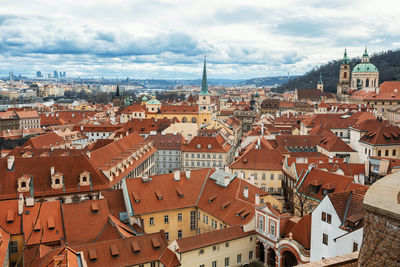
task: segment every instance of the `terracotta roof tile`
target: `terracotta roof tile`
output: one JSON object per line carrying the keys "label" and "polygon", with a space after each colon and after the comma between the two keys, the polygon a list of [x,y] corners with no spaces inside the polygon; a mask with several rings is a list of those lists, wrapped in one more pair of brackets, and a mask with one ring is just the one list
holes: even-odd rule
{"label": "terracotta roof tile", "polygon": [[178,245],[179,249],[177,251],[180,253],[182,253],[197,249],[202,248],[216,244],[227,242],[233,240],[247,236],[254,235],[256,231],[245,232],[239,224],[234,226],[230,227],[209,232],[197,235],[190,237],[178,239],[176,241]]}

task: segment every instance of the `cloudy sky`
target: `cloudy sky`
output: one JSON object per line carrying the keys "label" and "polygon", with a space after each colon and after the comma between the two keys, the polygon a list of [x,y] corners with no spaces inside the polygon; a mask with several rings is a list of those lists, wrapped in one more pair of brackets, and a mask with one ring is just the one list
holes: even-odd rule
{"label": "cloudy sky", "polygon": [[56,0],[40,0],[30,1],[0,0],[0,76],[8,75],[9,71],[26,75],[35,75],[38,69],[45,74],[54,70],[66,71],[68,76],[95,77],[167,78],[175,79],[200,78],[203,54],[208,56],[208,77],[236,79],[293,74],[301,74],[313,67],[330,60],[340,58],[346,46],[351,57],[361,56],[365,44],[371,53],[400,48],[400,3],[396,0],[364,0],[356,1],[332,0],[328,1],[318,0],[297,1],[291,0],[145,0]]}

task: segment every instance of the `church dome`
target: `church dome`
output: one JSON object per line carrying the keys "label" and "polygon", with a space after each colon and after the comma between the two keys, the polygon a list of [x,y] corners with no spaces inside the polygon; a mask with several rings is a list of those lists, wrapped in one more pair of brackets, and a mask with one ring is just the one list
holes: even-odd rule
{"label": "church dome", "polygon": [[362,72],[378,72],[378,70],[376,66],[371,63],[359,63],[353,68],[353,72],[355,73]]}
{"label": "church dome", "polygon": [[145,96],[143,96],[141,100],[144,102],[149,100],[148,99],[146,96]]}

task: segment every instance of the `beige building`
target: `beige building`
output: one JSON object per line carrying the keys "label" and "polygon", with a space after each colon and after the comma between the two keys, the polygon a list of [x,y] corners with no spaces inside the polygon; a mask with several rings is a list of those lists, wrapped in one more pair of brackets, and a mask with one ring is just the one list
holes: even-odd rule
{"label": "beige building", "polygon": [[188,144],[183,144],[181,149],[182,163],[182,170],[190,170],[209,167],[219,168],[222,169],[226,166],[232,161],[233,155],[233,147],[219,134],[214,137],[198,136],[194,137]]}
{"label": "beige building", "polygon": [[242,266],[256,260],[256,238],[255,231],[244,231],[240,225],[236,225],[231,227],[218,230],[211,232],[205,233],[191,237],[176,240],[169,245],[169,249],[174,251],[182,267],[197,266],[203,267],[208,266],[214,267],[221,266]]}

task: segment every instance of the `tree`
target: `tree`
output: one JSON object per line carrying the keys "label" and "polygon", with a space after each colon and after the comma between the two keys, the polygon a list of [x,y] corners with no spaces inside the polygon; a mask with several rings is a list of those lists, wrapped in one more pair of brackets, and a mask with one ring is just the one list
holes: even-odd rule
{"label": "tree", "polygon": [[314,205],[313,201],[309,196],[310,192],[310,188],[305,189],[301,187],[301,188],[298,189],[294,191],[293,198],[293,206],[294,210],[298,212],[298,213],[301,217],[312,211],[313,203]]}

